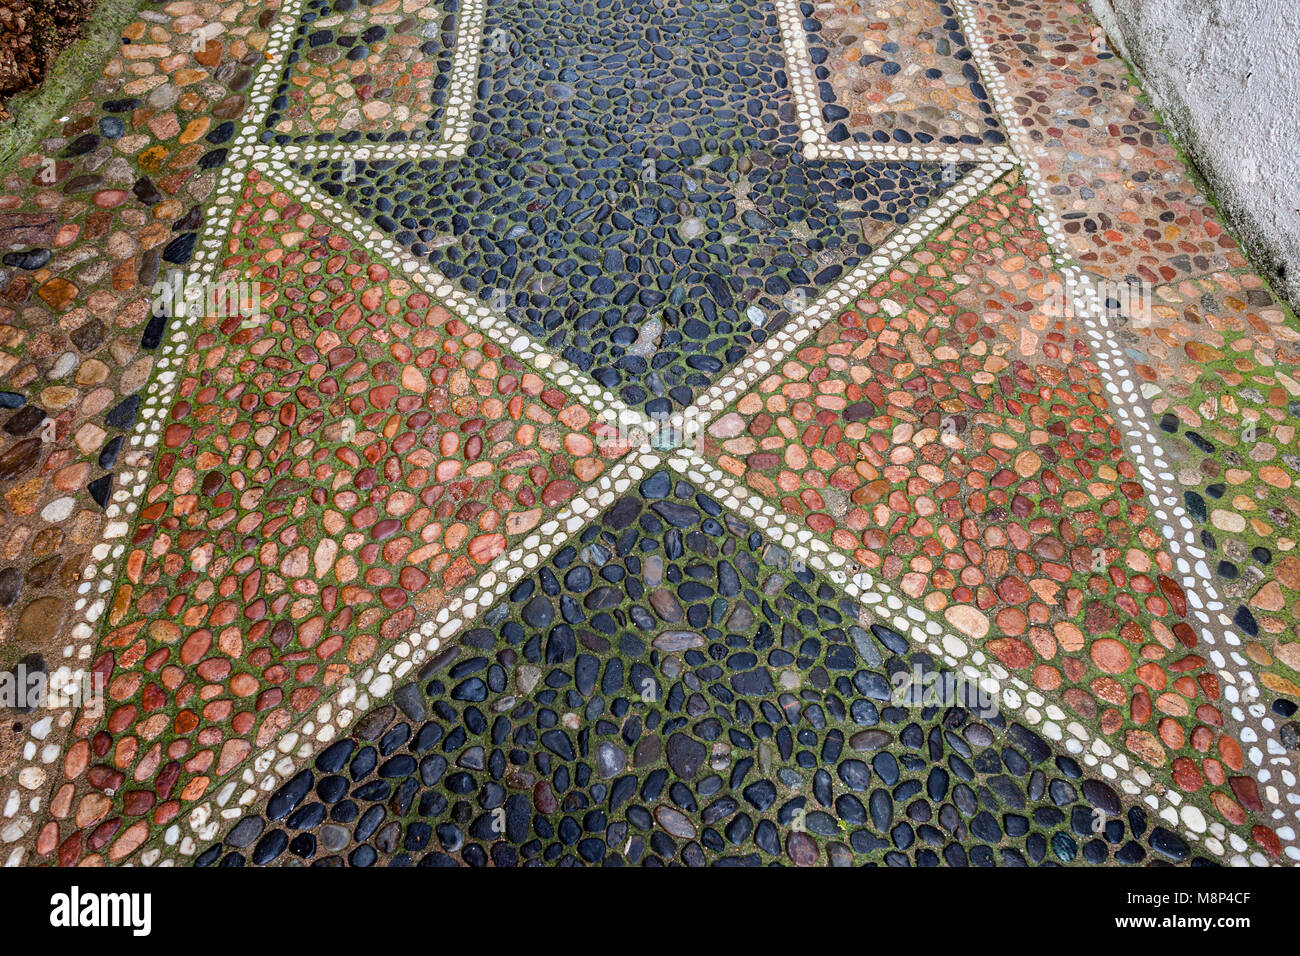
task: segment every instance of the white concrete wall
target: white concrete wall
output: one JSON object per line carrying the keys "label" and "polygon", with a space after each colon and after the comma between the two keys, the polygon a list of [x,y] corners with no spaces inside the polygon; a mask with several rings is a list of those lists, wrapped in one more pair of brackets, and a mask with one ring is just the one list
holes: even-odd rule
{"label": "white concrete wall", "polygon": [[1254,260],[1294,306],[1300,305],[1300,0],[1090,0],[1095,13],[1111,39],[1140,74],[1146,90],[1183,147],[1210,184]]}

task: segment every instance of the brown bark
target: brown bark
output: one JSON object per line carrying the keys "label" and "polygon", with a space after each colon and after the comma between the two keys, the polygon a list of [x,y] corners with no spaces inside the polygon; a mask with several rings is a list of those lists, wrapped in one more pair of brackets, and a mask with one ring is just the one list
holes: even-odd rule
{"label": "brown bark", "polygon": [[0,96],[10,96],[39,85],[57,53],[78,36],[81,25],[89,16],[95,0],[0,0]]}

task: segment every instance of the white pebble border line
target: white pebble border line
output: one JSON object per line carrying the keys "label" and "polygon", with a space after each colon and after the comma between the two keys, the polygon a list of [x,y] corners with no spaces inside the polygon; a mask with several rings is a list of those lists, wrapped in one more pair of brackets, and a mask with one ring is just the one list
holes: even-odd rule
{"label": "white pebble border line", "polygon": [[1040,222],[1049,243],[1055,249],[1059,262],[1069,261],[1071,257],[1063,222],[1050,201],[1045,181],[1033,158],[1036,153],[1014,107],[1009,103],[1010,91],[995,67],[990,54],[988,43],[980,27],[976,11],[969,0],[948,0],[956,12],[973,59],[976,71],[982,79],[996,114],[1009,140],[1010,147],[1025,176],[1027,187],[1039,210]]}
{"label": "white pebble border line", "polygon": [[252,158],[259,160],[274,158],[290,162],[313,162],[327,160],[346,162],[421,160],[448,160],[457,158],[464,153],[466,146],[456,147],[439,143],[410,142],[406,143],[322,144],[259,145],[252,152]]}
{"label": "white pebble border line", "polygon": [[449,157],[463,155],[468,146],[477,88],[477,75],[479,68],[487,4],[487,0],[462,0],[455,27],[455,48],[447,97],[440,128],[442,145],[449,150]]}

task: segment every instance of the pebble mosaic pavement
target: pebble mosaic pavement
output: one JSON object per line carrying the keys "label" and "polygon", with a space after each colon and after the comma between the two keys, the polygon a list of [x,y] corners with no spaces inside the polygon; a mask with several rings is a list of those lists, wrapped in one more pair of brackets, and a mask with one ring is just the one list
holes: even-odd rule
{"label": "pebble mosaic pavement", "polygon": [[[0,666],[47,673],[54,694],[38,708],[6,708],[0,728],[0,857],[8,865],[1293,865],[1300,861],[1300,613],[1299,323],[1251,267],[1084,6],[999,0],[585,0],[284,0],[280,3],[145,0],[116,53],[37,147],[4,175],[0,219]],[[66,693],[98,677],[103,707],[76,707]]]}

